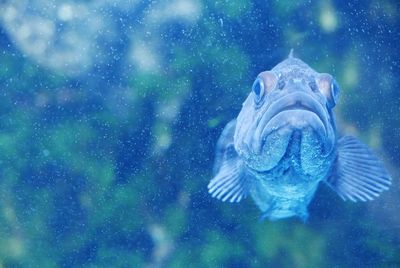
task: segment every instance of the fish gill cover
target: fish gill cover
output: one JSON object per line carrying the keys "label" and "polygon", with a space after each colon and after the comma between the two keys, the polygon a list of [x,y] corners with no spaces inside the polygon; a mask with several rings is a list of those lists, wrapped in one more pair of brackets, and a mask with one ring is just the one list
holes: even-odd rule
{"label": "fish gill cover", "polygon": [[[188,0],[132,1],[102,0],[78,1],[2,0],[0,7],[0,267],[358,267],[396,267],[400,265],[400,254],[398,166],[400,137],[399,96],[399,9],[396,1],[367,1],[351,3],[324,0],[319,2],[273,1],[196,1]],[[224,126],[237,115],[258,73],[273,68],[291,50],[314,70],[332,74],[341,88],[341,95],[336,107],[338,133],[355,135],[382,160],[392,177],[392,186],[375,201],[355,204],[343,201],[327,187],[320,187],[308,207],[309,217],[306,224],[294,219],[259,222],[259,209],[248,199],[232,205],[210,198],[206,187],[212,176],[215,146]]]}

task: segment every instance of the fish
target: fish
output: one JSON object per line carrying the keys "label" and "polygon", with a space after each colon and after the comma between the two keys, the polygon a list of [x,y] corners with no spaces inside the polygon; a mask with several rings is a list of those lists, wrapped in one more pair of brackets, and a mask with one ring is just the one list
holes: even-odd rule
{"label": "fish", "polygon": [[334,112],[340,93],[340,88],[333,76],[327,73],[319,73],[295,56],[292,50],[288,57],[270,70],[261,72],[256,78],[238,116],[226,125],[217,143],[215,157],[213,176],[208,185],[208,191],[213,197],[222,201],[239,202],[249,195],[262,212],[261,220],[267,219],[271,221],[292,217],[297,217],[306,222],[309,215],[307,208],[321,182],[327,185],[343,199],[355,202],[373,200],[390,187],[392,179],[383,164],[366,145],[353,136],[338,134]]}

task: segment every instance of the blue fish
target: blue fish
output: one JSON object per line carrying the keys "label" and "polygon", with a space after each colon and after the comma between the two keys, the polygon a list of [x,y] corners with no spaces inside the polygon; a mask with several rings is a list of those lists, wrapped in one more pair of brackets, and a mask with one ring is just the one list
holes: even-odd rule
{"label": "blue fish", "polygon": [[255,80],[250,93],[244,103],[238,117],[226,125],[217,144],[213,178],[208,185],[209,194],[222,201],[239,202],[249,194],[262,212],[262,219],[275,220],[295,216],[305,221],[308,216],[307,207],[314,195],[320,182],[326,182],[343,200],[360,201],[372,200],[391,185],[391,178],[383,165],[373,154],[368,147],[352,136],[338,137],[333,110],[338,100],[339,86],[330,74],[317,72],[299,59],[294,57],[292,51],[288,58],[277,65],[270,71],[261,72]]}

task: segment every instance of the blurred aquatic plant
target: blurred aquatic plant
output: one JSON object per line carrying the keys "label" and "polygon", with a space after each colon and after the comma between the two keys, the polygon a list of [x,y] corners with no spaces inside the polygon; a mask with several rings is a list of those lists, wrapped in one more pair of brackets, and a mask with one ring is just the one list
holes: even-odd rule
{"label": "blurred aquatic plant", "polygon": [[[309,2],[231,1],[161,1],[153,2],[121,1],[1,1],[0,63],[0,267],[139,267],[157,265],[165,267],[319,267],[326,266],[349,267],[399,266],[399,230],[392,223],[399,217],[382,206],[372,213],[365,205],[347,206],[322,188],[320,201],[312,203],[313,216],[306,225],[297,222],[259,223],[257,210],[248,202],[233,207],[215,202],[208,197],[205,187],[211,175],[215,143],[224,125],[238,110],[257,72],[270,68],[285,57],[291,48],[315,68],[334,73],[342,89],[341,118],[358,123],[352,128],[361,132],[366,143],[376,138],[394,162],[398,159],[399,97],[396,87],[398,83],[398,9],[393,1],[371,1],[345,4],[333,1],[326,2],[330,9]],[[32,39],[15,36],[25,24],[44,50],[30,51],[35,47],[21,44]],[[41,23],[53,31],[41,36],[34,32]],[[69,10],[78,10],[74,14],[93,16],[69,21]],[[329,21],[331,14],[339,19],[334,29]],[[393,194],[384,201],[396,205],[397,197]],[[67,33],[78,38],[78,42],[68,43]],[[321,23],[329,10],[328,22]],[[43,3],[48,9],[36,8]],[[95,28],[85,27],[95,22]]]}
{"label": "blurred aquatic plant", "polygon": [[103,76],[107,73],[112,76],[115,71],[111,69],[129,68],[132,64],[136,69],[147,70],[153,70],[158,68],[164,55],[159,55],[157,51],[162,43],[162,32],[168,24],[179,23],[193,24],[201,14],[199,3],[189,0],[161,1],[157,2],[145,1],[106,1],[102,0],[90,1],[65,1],[61,0],[45,1],[37,1],[25,0],[23,1],[1,1],[0,6],[0,21],[10,38],[19,48],[22,52],[33,59],[41,65],[47,67],[51,70],[73,77],[92,75],[97,71]]}

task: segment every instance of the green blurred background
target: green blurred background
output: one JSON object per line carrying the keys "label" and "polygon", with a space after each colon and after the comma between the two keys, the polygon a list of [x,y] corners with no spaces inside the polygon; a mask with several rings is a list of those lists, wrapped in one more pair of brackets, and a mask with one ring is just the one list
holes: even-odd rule
{"label": "green blurred background", "polygon": [[[218,1],[70,1],[20,1],[0,1],[0,267],[353,267],[400,267],[400,199],[398,183],[400,130],[399,55],[400,8],[398,1]],[[341,98],[336,111],[341,132],[356,135],[373,148],[384,161],[393,178],[393,188],[371,203],[345,203],[323,184],[310,206],[310,218],[306,224],[294,219],[260,223],[258,210],[249,198],[239,204],[222,203],[208,196],[207,185],[211,177],[215,144],[225,124],[237,115],[254,79],[259,72],[273,67],[287,56],[292,47],[295,54],[317,71],[332,73],[341,87]],[[47,50],[38,53],[25,35],[42,37],[47,35],[41,27],[24,29],[34,23],[36,17],[48,19],[60,32],[60,40],[44,44]],[[64,57],[76,59],[77,64],[63,64],[63,58],[50,62],[57,53],[63,53],[63,43],[74,35],[61,36],[63,30],[73,32],[86,46]],[[97,11],[104,26],[93,30],[67,12],[79,8]],[[47,10],[49,3],[59,11],[58,18],[51,17]],[[92,60],[83,63],[87,51]]]}

